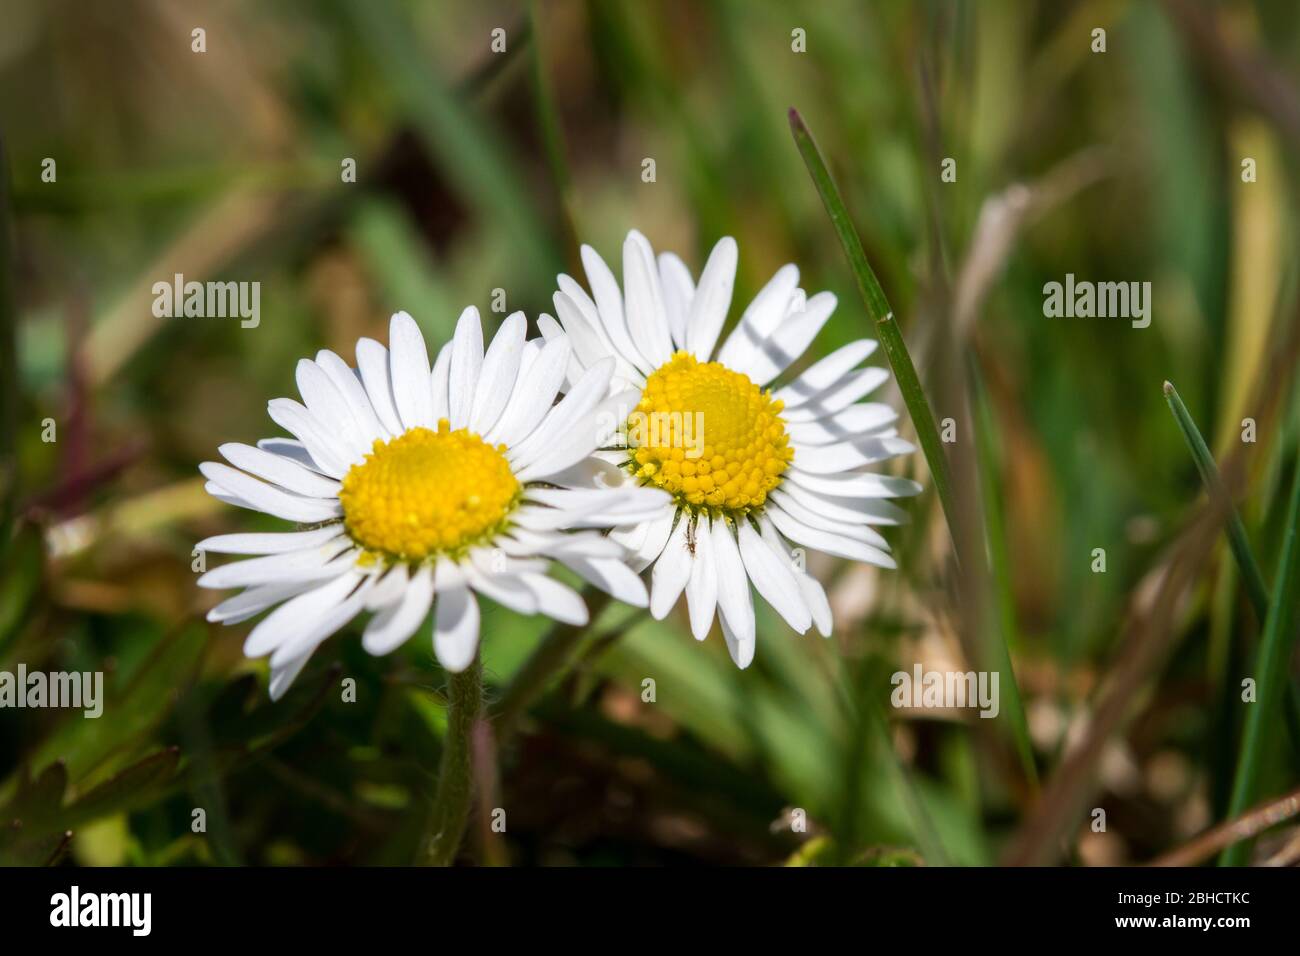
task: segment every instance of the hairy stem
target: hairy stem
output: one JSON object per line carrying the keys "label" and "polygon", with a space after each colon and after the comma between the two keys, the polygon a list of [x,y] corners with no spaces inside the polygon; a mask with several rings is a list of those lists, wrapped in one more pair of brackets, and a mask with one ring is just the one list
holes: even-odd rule
{"label": "hairy stem", "polygon": [[471,734],[482,707],[482,666],[477,654],[472,664],[462,673],[450,675],[447,728],[427,840],[429,865],[448,866],[453,862],[461,842],[470,809],[472,790],[471,759]]}

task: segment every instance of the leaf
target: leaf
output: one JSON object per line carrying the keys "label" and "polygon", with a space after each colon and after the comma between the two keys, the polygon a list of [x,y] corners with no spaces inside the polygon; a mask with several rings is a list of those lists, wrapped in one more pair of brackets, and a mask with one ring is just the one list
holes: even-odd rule
{"label": "leaf", "polygon": [[153,754],[128,767],[73,802],[60,817],[60,822],[70,828],[111,814],[124,812],[157,799],[176,774],[180,758],[179,748],[171,747]]}

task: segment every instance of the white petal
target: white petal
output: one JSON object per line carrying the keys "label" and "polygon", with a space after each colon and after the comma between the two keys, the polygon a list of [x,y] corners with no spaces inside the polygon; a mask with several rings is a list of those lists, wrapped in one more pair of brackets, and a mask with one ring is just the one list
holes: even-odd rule
{"label": "white petal", "polygon": [[641,523],[646,533],[627,559],[634,571],[640,572],[652,562],[656,560],[664,550],[673,526],[676,509],[670,503],[656,519]]}
{"label": "white petal", "polygon": [[[521,481],[542,480],[563,472],[586,459],[611,439],[621,423],[625,421],[639,399],[640,392],[635,390],[617,393],[603,400],[588,414],[583,416],[541,455],[516,471],[516,477]],[[576,388],[570,395],[578,393]]]}
{"label": "white petal", "polygon": [[437,598],[435,612],[434,649],[439,662],[449,673],[458,673],[466,669],[473,661],[478,648],[480,616],[477,602],[467,584],[463,573],[450,560],[443,558],[438,561],[436,583]]}
{"label": "white petal", "polygon": [[314,362],[303,358],[296,366],[296,381],[304,403],[314,419],[327,429],[334,438],[349,451],[351,460],[356,460],[370,450],[371,441],[361,434],[357,427],[350,404],[327,373]]}
{"label": "white petal", "polygon": [[215,482],[207,481],[204,485],[204,491],[213,497],[229,505],[256,511],[262,510],[250,502],[238,496],[228,492]]}
{"label": "white petal", "polygon": [[211,553],[261,555],[281,554],[305,549],[324,544],[343,534],[343,525],[338,523],[310,531],[278,533],[242,533],[213,536],[202,540],[195,545],[196,550]]}
{"label": "white petal", "polygon": [[531,589],[538,599],[539,612],[555,620],[577,626],[583,626],[588,622],[589,616],[587,609],[580,596],[569,587],[545,575],[526,573],[520,576],[525,584]]}
{"label": "white petal", "polygon": [[650,244],[640,232],[632,230],[625,239],[623,257],[624,313],[629,332],[639,352],[656,368],[670,359],[673,350],[670,331],[658,271]]}
{"label": "white petal", "polygon": [[796,406],[823,392],[842,379],[847,373],[875,351],[878,342],[868,339],[861,339],[841,347],[811,366],[790,384],[776,392],[774,397],[783,401],[787,409]]}
{"label": "white petal", "polygon": [[440,349],[434,362],[431,374],[432,413],[435,424],[445,418],[450,419],[450,402],[449,387],[450,367],[453,350],[453,343],[447,342]]}
{"label": "white petal", "polygon": [[317,365],[324,371],[345,399],[351,411],[356,428],[368,451],[376,439],[386,439],[392,436],[377,416],[364,386],[358,375],[341,357],[329,350],[321,350],[316,357]]}
{"label": "white petal", "polygon": [[717,579],[717,602],[725,633],[728,629],[735,639],[727,641],[730,649],[735,644],[732,654],[738,665],[745,667],[752,658],[755,639],[755,618],[749,579],[732,531],[725,520],[715,520],[711,532]]}
{"label": "white petal", "polygon": [[707,361],[713,352],[731,304],[738,256],[737,245],[732,237],[723,237],[714,247],[703,270],[692,301],[686,329],[686,349],[702,361]]}
{"label": "white petal", "polygon": [[711,626],[718,598],[719,585],[712,532],[706,519],[700,518],[695,524],[693,531],[688,531],[687,544],[689,551],[693,542],[690,577],[685,587],[692,634],[698,640],[704,640]]}
{"label": "white petal", "polygon": [[771,492],[770,499],[788,515],[810,528],[823,530],[851,540],[867,544],[882,551],[889,552],[889,547],[885,538],[875,530],[860,522],[843,522],[827,518],[806,507],[780,488]]}
{"label": "white petal", "polygon": [[666,617],[686,586],[690,576],[693,558],[687,544],[688,527],[692,519],[683,512],[652,570],[650,611],[653,617],[660,620]]}
{"label": "white petal", "polygon": [[689,269],[675,253],[665,252],[658,256],[658,266],[665,307],[674,349],[685,349],[687,322],[695,292],[693,280]]}
{"label": "white petal", "polygon": [[811,614],[787,556],[775,554],[746,520],[738,524],[738,545],[746,573],[760,594],[794,630],[801,634],[806,632],[812,621]]}
{"label": "white petal", "polygon": [[251,587],[213,607],[207,614],[206,619],[211,622],[232,625],[248,619],[276,604],[316,587],[317,581],[264,584]]}
{"label": "white petal", "polygon": [[648,602],[645,586],[640,577],[620,559],[596,558],[586,558],[574,555],[560,554],[558,560],[584,579],[622,602],[634,607],[645,607]]}
{"label": "white petal", "polygon": [[309,523],[328,520],[340,516],[342,511],[338,501],[298,496],[260,481],[223,463],[205,462],[200,465],[201,473],[228,493],[243,499],[265,513],[291,521]]}
{"label": "white petal", "polygon": [[388,351],[381,343],[369,338],[361,338],[356,345],[356,356],[362,381],[377,417],[391,435],[399,435],[405,430],[397,411],[392,392],[389,370]]}
{"label": "white petal", "polygon": [[643,357],[632,341],[626,325],[622,297],[618,284],[605,262],[590,246],[582,245],[581,255],[599,317],[607,335],[617,353],[644,374],[648,374],[656,367]]}
{"label": "white petal", "polygon": [[[553,302],[561,331],[572,340],[573,351],[579,368],[583,368],[608,355],[613,354],[612,346],[607,345],[595,328],[591,326],[585,316],[565,293],[556,291],[553,295]],[[553,327],[549,338],[555,334]]]}
{"label": "white petal", "polygon": [[720,619],[722,633],[733,662],[741,669],[747,668],[752,661],[755,649],[755,642],[753,638],[738,633],[730,626],[728,618],[724,614]]}
{"label": "white petal", "polygon": [[470,306],[465,309],[459,318],[453,338],[449,374],[449,392],[450,424],[453,429],[465,428],[469,422],[484,355],[481,320],[477,308]]}
{"label": "white petal", "polygon": [[796,422],[787,422],[786,428],[792,440],[802,445],[815,445],[830,444],[879,432],[895,423],[898,418],[898,412],[886,403],[868,403],[851,404],[839,412],[814,421]]}
{"label": "white petal", "polygon": [[374,576],[362,578],[354,590],[341,602],[314,621],[309,627],[290,638],[282,641],[272,654],[270,661],[272,668],[288,664],[305,653],[309,654],[322,642],[350,622],[363,609],[368,592],[374,583]]}
{"label": "white petal", "polygon": [[624,549],[611,538],[593,532],[563,533],[536,532],[512,526],[507,539],[497,538],[498,546],[508,540],[517,541],[520,555],[533,554],[557,555],[563,553],[586,557],[617,558],[624,556]]}
{"label": "white petal", "polygon": [[885,369],[877,367],[866,367],[849,375],[838,383],[813,398],[794,407],[785,409],[782,414],[786,421],[790,422],[815,420],[840,411],[876,389],[890,377]]}
{"label": "white petal", "polygon": [[322,544],[296,551],[259,557],[230,563],[206,572],[196,582],[199,587],[218,589],[253,586],[281,581],[310,580],[314,578],[327,578],[349,568],[336,566],[336,559],[351,547],[351,542],[344,536]]}
{"label": "white petal", "polygon": [[831,636],[833,628],[832,610],[824,588],[812,575],[806,572],[796,572],[795,577],[800,587],[805,601],[810,609],[813,621],[819,633],[824,637]]}
{"label": "white petal", "polygon": [[657,488],[629,485],[618,488],[578,489],[530,488],[525,492],[525,499],[580,514],[598,513],[609,517],[608,525],[624,525],[647,518],[655,518],[672,503],[671,496]]}
{"label": "white petal", "polygon": [[413,318],[407,312],[397,312],[390,319],[389,371],[395,406],[406,430],[417,427],[435,428],[429,361],[425,340]]}
{"label": "white petal", "polygon": [[759,292],[743,314],[740,321],[718,352],[717,361],[732,368],[747,354],[770,336],[787,313],[791,296],[798,286],[799,270],[792,264],[787,264],[780,269]]}
{"label": "white petal", "polygon": [[317,422],[307,408],[294,400],[279,398],[268,402],[268,413],[272,420],[292,434],[301,441],[320,471],[333,478],[342,478],[354,461],[362,460],[352,450],[338,440],[321,423]]}
{"label": "white petal", "polygon": [[325,474],[321,468],[311,456],[302,442],[296,439],[276,438],[258,439],[256,447],[262,450],[291,460],[305,468],[318,474]]}
{"label": "white petal", "polygon": [[509,447],[514,447],[534,431],[551,409],[564,379],[566,366],[572,350],[567,339],[557,339],[546,342],[538,356],[516,387],[498,424],[488,433],[487,440],[493,443],[504,443]]}
{"label": "white petal", "polygon": [[[575,340],[567,334],[561,325],[551,316],[543,313],[536,318],[537,325],[545,342],[561,340],[569,341],[571,346]],[[566,391],[575,385],[581,378],[587,367],[578,357],[575,351],[571,349],[565,370],[564,378],[561,387],[561,391]],[[597,362],[601,355],[592,360]]]}
{"label": "white petal", "polygon": [[767,517],[763,515],[758,518],[762,539],[771,551],[789,566],[799,586],[806,604],[811,612],[812,620],[823,637],[829,637],[832,632],[833,621],[831,608],[824,590],[815,578],[789,561],[792,550]]}
{"label": "white petal", "polygon": [[252,446],[236,443],[225,443],[217,449],[234,466],[294,493],[314,498],[337,499],[340,488],[339,482],[307,469],[292,460]]}
{"label": "white petal", "polygon": [[300,656],[279,666],[273,666],[269,686],[269,696],[273,702],[278,702],[284,695],[310,658],[314,648]]}
{"label": "white petal", "polygon": [[819,446],[800,446],[796,448],[795,457],[801,470],[814,474],[835,474],[878,463],[898,456],[913,453],[916,449],[912,444],[900,438],[868,436],[851,441]]}
{"label": "white petal", "polygon": [[253,628],[244,643],[244,654],[249,657],[260,657],[272,652],[304,634],[309,632],[346,599],[360,581],[361,575],[354,573],[345,573],[322,585],[285,602]]}
{"label": "white petal", "polygon": [[[531,463],[547,455],[567,439],[574,437],[573,433],[584,421],[607,393],[614,362],[606,358],[588,370],[581,379],[558,404],[548,410],[542,421],[527,437],[510,447],[509,457],[517,475]],[[594,434],[582,437],[591,437],[595,445]]]}
{"label": "white petal", "polygon": [[511,528],[519,528],[536,533],[554,532],[566,528],[574,516],[563,510],[547,507],[529,505],[525,503],[510,515]]}
{"label": "white petal", "polygon": [[531,615],[538,612],[538,598],[517,573],[494,573],[489,569],[484,569],[477,561],[472,564],[462,566],[470,585],[474,590],[506,608],[520,614]]}
{"label": "white petal", "polygon": [[795,466],[787,470],[784,476],[810,490],[840,497],[865,498],[885,498],[914,496],[921,492],[922,486],[914,480],[869,472],[859,472],[847,475],[832,476],[810,474]]}
{"label": "white petal", "polygon": [[366,651],[375,656],[385,655],[404,643],[417,630],[427,617],[433,598],[433,572],[426,564],[410,577],[398,601],[391,604],[371,619],[363,633],[362,644]]}
{"label": "white petal", "polygon": [[605,329],[594,301],[579,284],[567,275],[560,275],[557,280],[561,289],[552,296],[558,317],[566,333],[574,337],[574,352],[585,367],[604,357],[618,354]]}
{"label": "white petal", "polygon": [[501,415],[508,402],[515,387],[526,331],[526,320],[523,312],[515,312],[504,321],[494,337],[485,355],[475,394],[470,423],[470,430],[481,435],[493,426]]}
{"label": "white petal", "polygon": [[622,468],[621,463],[628,457],[625,450],[597,450],[592,456],[561,472],[555,473],[547,477],[547,482],[560,487],[580,489],[591,488],[612,488],[625,486],[634,483],[635,479]]}
{"label": "white petal", "polygon": [[788,316],[770,336],[747,350],[742,348],[747,354],[733,356],[735,364],[721,355],[719,361],[745,374],[760,387],[765,386],[783,372],[805,352],[829,319],[836,305],[835,295],[822,291],[807,302],[805,309]]}
{"label": "white petal", "polygon": [[779,490],[809,510],[826,519],[843,524],[898,525],[907,522],[907,513],[885,500],[840,498],[809,490],[792,481],[782,483]]}
{"label": "white petal", "polygon": [[399,563],[390,567],[379,579],[367,596],[366,610],[381,611],[400,600],[405,592],[410,580],[410,576],[407,564]]}
{"label": "white petal", "polygon": [[823,529],[811,527],[795,518],[774,503],[770,503],[765,512],[785,536],[798,543],[837,556],[852,559],[891,569],[897,566],[892,557],[878,548]]}

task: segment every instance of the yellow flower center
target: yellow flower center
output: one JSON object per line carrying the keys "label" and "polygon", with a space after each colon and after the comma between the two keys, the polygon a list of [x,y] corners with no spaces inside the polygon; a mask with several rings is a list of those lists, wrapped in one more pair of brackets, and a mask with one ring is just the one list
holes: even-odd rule
{"label": "yellow flower center", "polygon": [[737,517],[762,506],[794,456],[780,413],[784,404],[756,386],[748,377],[715,362],[702,363],[682,350],[649,376],[641,401],[626,423],[631,456],[628,466],[641,481],[672,492],[680,506],[696,511],[710,509]]}
{"label": "yellow flower center", "polygon": [[501,530],[523,491],[504,455],[505,445],[494,447],[467,429],[451,430],[448,420],[441,419],[436,432],[420,426],[388,441],[377,440],[363,462],[352,466],[343,479],[340,494],[347,529],[355,541],[371,552],[371,560],[382,557],[391,560],[418,561],[437,554],[457,554]]}

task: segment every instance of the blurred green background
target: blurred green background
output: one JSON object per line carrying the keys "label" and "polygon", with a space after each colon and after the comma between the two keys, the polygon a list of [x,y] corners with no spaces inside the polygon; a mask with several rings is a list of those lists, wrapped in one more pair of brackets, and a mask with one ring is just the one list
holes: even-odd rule
{"label": "blurred green background", "polygon": [[[630,227],[698,269],[718,236],[735,235],[742,251],[732,316],[783,262],[797,262],[806,288],[836,291],[841,306],[814,348],[818,355],[871,332],[834,233],[789,134],[787,108],[798,107],[825,153],[904,331],[938,419],[954,419],[953,475],[980,535],[961,578],[934,493],[907,501],[911,524],[886,531],[900,558],[897,573],[814,560],[836,610],[835,638],[796,637],[762,605],[755,665],[737,672],[718,634],[697,646],[678,612],[663,622],[614,609],[593,626],[574,674],[552,688],[508,747],[478,739],[478,810],[461,855],[466,862],[531,864],[1147,862],[1225,819],[1261,624],[1252,613],[1160,387],[1172,379],[1224,467],[1267,581],[1274,580],[1300,423],[1295,399],[1300,7],[1286,0],[813,2],[247,2],[4,0],[0,36],[0,112],[10,187],[0,320],[4,534],[0,556],[0,669],[105,670],[105,716],[0,709],[0,863],[363,864],[411,862],[423,828],[444,729],[443,682],[426,633],[389,658],[370,659],[351,630],[326,642],[283,702],[266,699],[264,663],[241,658],[245,630],[202,621],[217,596],[195,588],[193,542],[206,535],[278,524],[209,500],[195,468],[223,443],[276,435],[265,402],[292,394],[295,360],[328,346],[350,360],[359,335],[384,339],[391,311],[411,311],[432,341],[444,341],[465,304],[548,313],[556,272],[571,271],[575,236],[612,258]],[[889,674],[898,669],[968,669],[1004,641],[1014,662],[1024,723],[1004,677],[1000,718],[889,708]],[[1153,283],[1153,323],[1043,317],[1043,284],[1066,277]],[[152,317],[152,284],[184,277],[261,282],[261,322]],[[547,624],[484,605],[484,658],[488,683],[500,689],[538,641]],[[1280,718],[1265,755],[1261,795],[1278,795],[1300,783],[1298,754]],[[1257,842],[1255,858],[1294,863],[1300,843],[1285,823]],[[919,453],[898,472],[927,480]],[[505,809],[505,833],[489,828],[493,807]]]}

